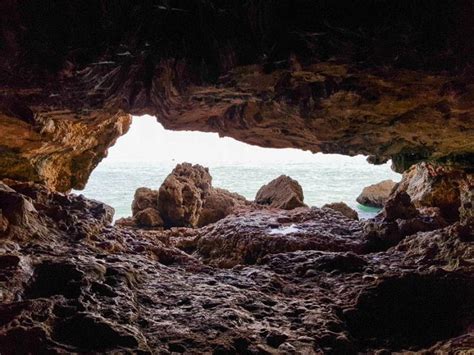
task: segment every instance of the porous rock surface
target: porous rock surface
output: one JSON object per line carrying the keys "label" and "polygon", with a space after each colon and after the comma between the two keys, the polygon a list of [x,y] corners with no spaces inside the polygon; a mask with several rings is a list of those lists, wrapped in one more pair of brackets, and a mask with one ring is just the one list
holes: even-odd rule
{"label": "porous rock surface", "polygon": [[[404,173],[402,179],[397,188],[397,191],[403,191],[410,195],[411,199],[416,207],[438,207],[441,211],[444,217],[451,220],[457,220],[459,216],[462,198],[468,205],[467,196],[470,192],[472,198],[473,182],[472,184],[473,174],[466,171],[455,166],[449,166],[426,162],[414,165]],[[467,210],[472,209],[472,206]]]}
{"label": "porous rock surface", "polygon": [[307,0],[298,1],[284,0],[271,2],[234,0],[223,2],[213,0],[146,2],[104,0],[100,5],[89,6],[81,2],[51,2],[10,0],[1,3],[0,58],[0,133],[0,176],[45,183],[58,191],[84,187],[90,173],[121,134],[125,133],[130,122],[130,115],[154,114],[166,128],[209,131],[261,146],[281,148],[299,148],[317,152],[370,155],[370,162],[381,163],[391,158],[395,169],[401,172],[414,163],[428,159],[470,166],[474,150],[473,133],[474,128],[473,33],[472,19],[474,11],[469,1],[445,1],[433,3],[388,0],[359,2]]}
{"label": "porous rock surface", "polygon": [[328,208],[339,212],[345,216],[351,219],[358,220],[359,218],[357,211],[356,211],[343,202],[333,202],[335,203],[331,203],[323,205],[322,208]]}
{"label": "porous rock surface", "polygon": [[236,193],[232,193],[224,189],[212,187],[212,179],[208,169],[198,164],[183,163],[177,165],[164,181],[158,190],[141,187],[136,190],[132,204],[132,217],[120,219],[117,223],[124,226],[152,227],[200,227],[215,222],[231,213],[239,207],[250,204],[244,197]]}
{"label": "porous rock surface", "polygon": [[0,277],[1,295],[0,352],[4,354],[25,353],[117,352],[161,354],[182,353],[259,353],[354,354],[358,352],[391,351],[461,352],[471,350],[474,337],[470,325],[474,319],[473,244],[459,237],[457,224],[427,232],[415,232],[393,248],[374,253],[364,251],[365,239],[362,222],[349,219],[330,209],[301,208],[290,211],[267,209],[249,210],[200,229],[178,228],[165,231],[136,230],[110,226],[112,212],[109,206],[74,195],[63,195],[36,184],[8,181],[0,189],[14,204],[2,205],[2,216],[9,222],[0,239]]}
{"label": "porous rock surface", "polygon": [[255,197],[255,203],[262,205],[267,205],[271,207],[289,210],[299,207],[306,206],[303,201],[304,199],[303,191],[301,186],[297,181],[286,175],[281,175],[259,189]]}
{"label": "porous rock surface", "polygon": [[388,199],[392,191],[396,185],[395,181],[389,180],[385,180],[378,183],[365,187],[361,193],[356,199],[359,204],[375,207],[383,207],[385,203]]}
{"label": "porous rock surface", "polygon": [[[0,354],[31,353],[268,353],[341,354],[407,352],[442,353],[470,353],[474,343],[473,217],[474,47],[473,8],[470,1],[290,1],[135,1],[65,2],[8,0],[0,3],[0,178],[8,178],[0,186]],[[199,229],[141,230],[110,226],[114,210],[99,202],[61,192],[84,187],[92,169],[106,156],[107,150],[130,126],[130,115],[154,114],[166,128],[210,131],[256,145],[352,155],[365,154],[375,165],[391,159],[395,170],[402,172],[420,161],[430,162],[411,168],[381,215],[367,222],[355,221],[329,209],[299,208],[289,211],[247,206],[215,223]],[[203,189],[177,180],[173,185],[193,202]],[[212,207],[220,201],[219,193],[207,203]],[[194,209],[176,215],[188,215],[197,221]]]}

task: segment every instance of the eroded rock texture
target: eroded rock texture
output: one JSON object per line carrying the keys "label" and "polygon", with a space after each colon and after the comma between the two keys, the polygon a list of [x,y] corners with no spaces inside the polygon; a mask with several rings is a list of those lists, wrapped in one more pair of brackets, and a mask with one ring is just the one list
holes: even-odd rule
{"label": "eroded rock texture", "polygon": [[413,232],[394,248],[372,253],[364,247],[368,241],[364,231],[364,223],[350,219],[330,209],[302,208],[291,211],[264,209],[242,211],[202,229],[177,228],[165,231],[134,230],[110,226],[112,212],[109,206],[77,196],[55,193],[39,185],[9,181],[0,186],[1,196],[17,202],[2,207],[2,218],[8,222],[0,237],[0,353],[5,354],[28,353],[117,352],[164,354],[179,353],[214,353],[354,354],[382,350],[391,351],[462,352],[472,350],[474,311],[474,248],[472,242],[461,238],[458,223],[429,232]]}
{"label": "eroded rock texture", "polygon": [[217,221],[232,213],[237,209],[250,203],[242,196],[220,188],[212,187],[212,177],[209,173],[209,169],[197,164],[183,163],[177,165],[164,181],[158,190],[153,190],[145,187],[137,188],[132,205],[132,217],[121,219],[117,222],[121,225],[153,228],[158,227],[201,227]]}
{"label": "eroded rock texture", "polygon": [[297,181],[286,175],[281,175],[259,189],[255,197],[255,202],[258,204],[271,207],[289,210],[299,207],[305,206],[303,190],[301,186]]}
{"label": "eroded rock texture", "polygon": [[[408,351],[459,353],[472,351],[474,315],[473,181],[474,125],[474,10],[471,1],[327,1],[323,0],[219,1],[30,1],[9,0],[0,2],[0,176],[4,181],[0,186],[0,354],[97,352],[251,354],[274,353],[337,354]],[[365,153],[374,164],[392,158],[394,169],[406,175],[380,215],[368,222],[353,220],[332,209],[298,208],[290,211],[246,206],[203,228],[173,228],[162,232],[110,226],[113,210],[100,202],[58,192],[83,187],[89,175],[116,139],[128,129],[131,115],[153,114],[168,128],[210,131],[262,146],[295,148],[352,155]],[[179,225],[199,225],[228,193],[216,189],[212,199],[201,199],[211,184],[204,172],[196,182],[188,176],[171,178],[159,216],[165,225],[175,217]],[[146,197],[136,206],[145,224],[160,224],[152,206],[157,196]]]}
{"label": "eroded rock texture", "polygon": [[270,147],[293,147],[319,152],[371,155],[370,162],[381,163],[392,157],[396,170],[403,171],[414,162],[430,159],[472,166],[474,117],[473,53],[474,11],[469,1],[342,1],[307,0],[297,1],[166,1],[144,2],[105,0],[96,3],[27,1],[9,0],[1,4],[0,55],[0,121],[1,141],[0,176],[44,182],[60,191],[83,187],[90,172],[117,137],[125,132],[129,121],[127,114],[153,114],[168,128],[212,131],[250,143]]}
{"label": "eroded rock texture", "polygon": [[375,207],[383,207],[390,195],[396,184],[393,180],[385,180],[378,183],[365,187],[361,193],[357,198],[357,202],[364,205]]}

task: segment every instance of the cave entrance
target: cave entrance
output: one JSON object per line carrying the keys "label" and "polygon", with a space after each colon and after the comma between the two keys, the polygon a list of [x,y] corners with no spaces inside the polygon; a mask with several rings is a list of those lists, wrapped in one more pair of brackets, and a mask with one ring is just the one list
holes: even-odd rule
{"label": "cave entrance", "polygon": [[362,218],[373,216],[378,210],[359,205],[355,200],[364,187],[388,179],[399,181],[401,176],[391,170],[390,163],[376,166],[368,163],[363,155],[352,157],[334,154],[316,154],[296,149],[278,149],[257,147],[228,138],[221,138],[215,133],[209,133],[189,131],[167,131],[151,116],[134,117],[130,131],[111,148],[108,155],[93,172],[85,189],[79,192],[90,198],[102,201],[115,208],[115,218],[129,216],[131,212],[130,208],[135,190],[139,187],[158,189],[165,178],[178,163],[188,162],[208,167],[213,178],[213,185],[240,194],[253,201],[258,188],[282,174],[288,175],[299,182],[303,188],[305,203],[311,206],[321,206],[326,203],[343,201],[356,210]]}

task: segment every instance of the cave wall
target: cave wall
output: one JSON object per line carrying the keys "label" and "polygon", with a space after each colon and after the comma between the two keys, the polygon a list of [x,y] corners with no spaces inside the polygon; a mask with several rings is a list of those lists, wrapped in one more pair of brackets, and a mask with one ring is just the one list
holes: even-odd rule
{"label": "cave wall", "polygon": [[469,40],[474,34],[474,7],[470,1],[355,1],[349,4],[344,1],[209,1],[84,1],[72,2],[7,0],[0,5],[0,151],[0,176],[42,182],[59,191],[84,187],[90,172],[106,154],[108,148],[129,127],[130,115],[154,114],[166,128],[211,131],[249,143],[269,147],[293,147],[318,152],[369,155],[372,163],[382,163],[392,158],[397,172],[421,160],[434,160],[472,167],[474,147],[474,43]]}

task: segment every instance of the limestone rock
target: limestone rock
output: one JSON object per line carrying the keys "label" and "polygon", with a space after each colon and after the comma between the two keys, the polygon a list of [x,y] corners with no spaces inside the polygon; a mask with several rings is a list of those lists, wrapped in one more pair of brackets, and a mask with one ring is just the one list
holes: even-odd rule
{"label": "limestone rock", "polygon": [[343,217],[340,213],[330,209],[312,208],[299,208],[291,210],[275,209],[259,209],[240,212],[236,215],[231,215],[209,226],[199,229],[196,241],[196,254],[208,263],[220,267],[233,267],[239,264],[256,264],[266,255],[280,253],[284,251],[311,250],[340,251],[350,251],[361,252],[364,248],[364,239],[360,222]]}
{"label": "limestone rock", "polygon": [[463,229],[464,238],[470,240],[474,240],[474,174],[470,174],[465,180],[461,182],[460,187],[460,196],[461,206],[459,210],[460,214],[460,222]]}
{"label": "limestone rock", "polygon": [[132,215],[136,215],[139,212],[148,208],[152,208],[157,209],[158,207],[158,191],[154,190],[144,187],[140,187],[135,191],[134,198],[132,204]]}
{"label": "limestone rock", "polygon": [[159,190],[158,205],[158,209],[166,227],[176,226],[202,226],[217,221],[232,212],[235,206],[246,203],[245,198],[237,194],[234,194],[222,189],[216,189],[212,187],[212,178],[207,168],[197,165],[192,165],[187,163],[177,165],[173,171],[164,181]]}
{"label": "limestone rock", "polygon": [[202,209],[203,202],[211,187],[211,177],[207,169],[199,165],[192,165],[187,163],[177,165],[170,175],[165,179],[159,190],[159,211],[164,221],[166,226],[196,226],[198,222],[200,213]]}
{"label": "limestone rock", "polygon": [[[102,204],[73,194],[65,195],[47,189],[37,184],[8,182],[7,193],[34,206],[27,220],[12,219],[6,234],[0,238],[0,353],[37,353],[203,353],[207,354],[262,353],[293,353],[297,354],[390,352],[457,353],[471,348],[472,338],[469,326],[474,305],[474,265],[466,261],[474,259],[473,244],[457,237],[459,223],[434,231],[418,232],[408,236],[393,248],[386,248],[376,253],[367,253],[362,222],[349,219],[330,209],[308,208],[285,210],[246,206],[215,223],[199,229],[183,228],[145,230],[127,229],[109,225],[111,211]],[[423,209],[419,217],[437,216],[437,209]]]}
{"label": "limestone rock", "polygon": [[150,228],[163,226],[163,221],[157,209],[150,207],[140,211],[134,215],[134,219],[135,219],[137,225],[143,227],[150,227]]}
{"label": "limestone rock", "polygon": [[263,205],[267,205],[271,207],[289,210],[299,207],[306,206],[303,202],[304,198],[302,188],[297,181],[285,175],[282,175],[261,187],[258,191],[255,198],[255,203]]}
{"label": "limestone rock", "polygon": [[385,204],[383,212],[384,219],[388,221],[392,221],[398,219],[408,219],[416,217],[419,213],[411,201],[410,196],[405,192],[402,191],[392,194]]}
{"label": "limestone rock", "polygon": [[358,214],[356,211],[343,202],[334,202],[336,203],[331,203],[323,205],[322,208],[329,208],[339,212],[348,218],[352,219],[357,220],[359,219]]}
{"label": "limestone rock", "polygon": [[396,185],[395,181],[389,180],[385,180],[375,184],[371,185],[364,188],[360,195],[356,199],[359,204],[375,207],[383,207],[393,189]]}
{"label": "limestone rock", "polygon": [[201,227],[215,222],[223,218],[232,213],[235,209],[235,207],[247,204],[247,202],[245,198],[239,194],[230,192],[224,189],[217,188],[213,188],[206,197],[200,213],[198,223],[197,221],[197,226]]}
{"label": "limestone rock", "polygon": [[468,179],[472,179],[473,174],[466,173],[465,171],[456,167],[424,162],[413,166],[403,174],[403,177],[396,191],[404,191],[410,195],[412,201],[416,207],[438,207],[441,211],[444,217],[452,221],[459,219],[459,209],[461,206],[461,194],[460,185],[465,186],[464,191],[468,191]]}

